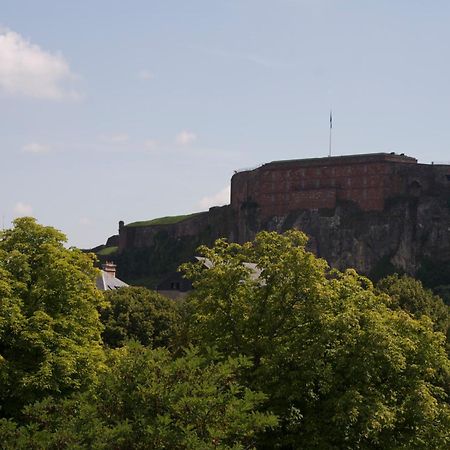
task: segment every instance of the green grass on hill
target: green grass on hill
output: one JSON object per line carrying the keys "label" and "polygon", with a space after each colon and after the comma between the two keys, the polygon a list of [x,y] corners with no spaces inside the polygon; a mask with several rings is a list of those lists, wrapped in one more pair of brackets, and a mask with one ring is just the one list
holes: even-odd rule
{"label": "green grass on hill", "polygon": [[116,246],[109,246],[111,247],[106,247],[101,250],[98,253],[97,251],[97,255],[102,256],[109,256],[115,253],[118,249],[118,247]]}
{"label": "green grass on hill", "polygon": [[191,214],[175,216],[168,216],[145,221],[139,221],[131,223],[126,225],[128,227],[140,227],[152,225],[162,225],[175,224],[181,222],[202,213],[193,213]]}

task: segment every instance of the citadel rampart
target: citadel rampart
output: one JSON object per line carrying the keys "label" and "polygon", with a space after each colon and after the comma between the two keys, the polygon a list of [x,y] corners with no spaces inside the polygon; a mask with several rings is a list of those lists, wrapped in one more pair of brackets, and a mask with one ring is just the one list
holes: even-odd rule
{"label": "citadel rampart", "polygon": [[352,201],[363,211],[382,211],[388,198],[403,195],[420,195],[421,191],[429,188],[435,183],[449,184],[450,166],[440,166],[417,164],[417,159],[403,155],[378,153],[376,154],[358,155],[271,162],[251,171],[238,172],[232,177],[231,190],[231,204],[234,211],[238,213],[247,207],[258,207],[262,220],[302,209],[335,208],[339,201]]}
{"label": "citadel rampart", "polygon": [[415,158],[403,155],[377,153],[370,154],[270,162],[255,169],[234,173],[231,182],[231,204],[188,217],[177,223],[139,226],[121,224],[119,233],[117,258],[119,270],[126,281],[151,276],[155,279],[194,255],[196,247],[201,244],[210,245],[216,238],[223,237],[241,243],[253,239],[256,233],[262,230],[284,231],[291,228],[300,229],[309,235],[309,248],[336,268],[354,267],[360,272],[368,274],[388,265],[411,274],[416,273],[427,259],[438,267],[450,267],[450,165],[419,164]]}
{"label": "citadel rampart", "polygon": [[211,243],[216,239],[229,235],[229,231],[232,227],[232,218],[230,214],[229,206],[223,207],[213,207],[208,211],[190,215],[189,217],[178,222],[170,224],[157,224],[133,226],[133,224],[129,225],[125,225],[122,221],[119,224],[118,249],[120,252],[126,249],[152,247],[164,235],[164,239],[179,240],[186,238],[198,239],[200,235],[208,238],[207,242]]}

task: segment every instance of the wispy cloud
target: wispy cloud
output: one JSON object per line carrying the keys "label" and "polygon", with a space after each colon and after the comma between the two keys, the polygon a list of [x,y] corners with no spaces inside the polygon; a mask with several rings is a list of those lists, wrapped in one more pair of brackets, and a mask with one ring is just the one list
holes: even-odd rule
{"label": "wispy cloud", "polygon": [[107,135],[103,135],[100,137],[101,141],[106,143],[115,144],[124,143],[129,141],[129,135],[125,133],[113,133],[115,134]]}
{"label": "wispy cloud", "polygon": [[142,69],[138,71],[137,76],[140,80],[146,80],[144,81],[150,80],[154,78],[154,76],[152,72],[146,69]]}
{"label": "wispy cloud", "polygon": [[197,136],[194,132],[186,130],[182,130],[176,137],[175,142],[179,145],[186,145],[190,144],[196,140]]}
{"label": "wispy cloud", "polygon": [[33,213],[33,209],[31,205],[20,201],[15,204],[15,205],[13,209],[14,216],[16,217],[31,216]]}
{"label": "wispy cloud", "polygon": [[230,186],[227,186],[215,194],[208,196],[203,197],[199,202],[199,207],[203,209],[207,209],[214,206],[220,206],[224,205],[229,204],[230,200]]}
{"label": "wispy cloud", "polygon": [[71,86],[77,77],[72,72],[67,62],[61,54],[52,54],[43,50],[37,45],[33,44],[16,32],[6,29],[0,28],[0,90],[7,94],[53,100],[78,99],[82,96]]}
{"label": "wispy cloud", "polygon": [[32,142],[27,144],[22,147],[22,151],[27,153],[38,154],[44,154],[50,152],[51,149],[49,145],[41,144],[36,142]]}
{"label": "wispy cloud", "polygon": [[242,59],[254,64],[268,68],[280,68],[286,66],[286,65],[278,61],[273,60],[257,55],[253,54],[241,55],[237,54],[236,57],[240,57]]}
{"label": "wispy cloud", "polygon": [[79,220],[79,224],[83,226],[88,226],[92,224],[91,218],[90,220],[88,217],[81,217]]}
{"label": "wispy cloud", "polygon": [[158,146],[158,141],[154,139],[146,139],[148,140],[144,141],[144,148],[147,150],[155,150]]}

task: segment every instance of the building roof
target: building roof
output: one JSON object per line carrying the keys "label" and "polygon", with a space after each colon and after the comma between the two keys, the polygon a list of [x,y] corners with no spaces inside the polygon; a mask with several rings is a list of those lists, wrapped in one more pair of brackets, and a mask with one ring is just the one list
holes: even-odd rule
{"label": "building roof", "polygon": [[356,164],[361,164],[379,162],[383,162],[409,164],[417,164],[417,159],[403,154],[397,154],[393,152],[389,153],[379,152],[381,153],[374,153],[318,157],[314,158],[296,159],[272,161],[250,169],[243,169],[235,171],[235,173],[247,172],[251,172],[255,170],[266,170],[283,168],[291,166],[306,167],[319,167],[345,165]]}
{"label": "building roof", "polygon": [[96,287],[102,291],[113,290],[123,287],[127,287],[129,285],[117,278],[111,273],[103,270],[102,269],[100,274],[96,280]]}
{"label": "building roof", "polygon": [[274,161],[267,163],[262,166],[264,168],[288,164],[293,164],[305,166],[325,166],[329,165],[358,164],[372,162],[379,162],[410,163],[414,164],[417,163],[417,159],[404,154],[388,153],[369,153],[365,154],[346,155],[312,158]]}
{"label": "building roof", "polygon": [[187,292],[192,290],[192,283],[188,279],[184,278],[183,274],[177,271],[173,271],[167,275],[157,284],[156,289],[157,292],[175,290],[181,292]]}
{"label": "building roof", "polygon": [[[247,262],[243,262],[242,265],[249,270],[250,274],[250,278],[255,281],[259,279],[261,275],[262,271],[257,265],[258,264]],[[207,268],[210,269],[214,267],[214,263],[209,259],[205,257],[201,257],[197,256],[195,258],[200,262]]]}

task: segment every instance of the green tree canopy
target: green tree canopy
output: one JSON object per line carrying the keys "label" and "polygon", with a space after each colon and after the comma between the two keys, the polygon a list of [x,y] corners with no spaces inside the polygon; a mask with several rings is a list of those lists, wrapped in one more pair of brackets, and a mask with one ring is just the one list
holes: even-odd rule
{"label": "green tree canopy", "polygon": [[127,287],[112,291],[108,291],[104,294],[108,304],[101,311],[101,319],[105,327],[102,335],[104,343],[112,348],[120,347],[129,339],[135,340],[144,345],[156,347],[163,346],[169,346],[179,324],[180,316],[175,302],[149,289],[138,287]]}
{"label": "green tree canopy", "polygon": [[49,395],[62,396],[85,387],[91,383],[102,354],[100,334],[101,330],[97,309],[103,298],[93,283],[98,271],[93,267],[93,257],[78,250],[64,248],[65,236],[54,228],[41,226],[33,218],[21,218],[14,221],[14,227],[1,233],[0,240],[0,417],[16,416],[24,405]]}
{"label": "green tree canopy", "polygon": [[[444,346],[444,336],[433,331],[431,321],[425,316],[417,320],[402,310],[392,310],[387,306],[392,302],[387,295],[375,292],[370,281],[351,270],[342,273],[330,270],[325,262],[305,250],[306,236],[295,230],[281,235],[265,232],[258,234],[254,242],[238,245],[219,240],[213,248],[202,247],[199,252],[213,263],[209,270],[201,264],[186,264],[183,269],[196,287],[189,300],[192,315],[191,336],[194,341],[216,346],[220,351],[233,355],[243,354],[253,359],[254,367],[247,372],[245,380],[253,389],[264,391],[269,397],[267,406],[281,417],[281,426],[276,433],[264,436],[259,442],[259,448],[377,449],[448,449],[450,420],[448,403],[449,363]],[[256,264],[256,270],[244,262]]]}
{"label": "green tree canopy", "polygon": [[257,432],[276,425],[276,417],[254,410],[266,396],[241,386],[237,380],[237,372],[250,363],[243,358],[229,358],[221,362],[212,362],[210,357],[200,356],[195,349],[189,349],[184,356],[174,359],[166,349],[149,349],[135,343],[109,352],[105,367],[99,375],[98,381],[88,392],[63,401],[47,400],[27,408],[28,426],[19,427],[12,421],[0,420],[0,436],[5,448],[23,449],[34,448],[41,449],[86,448],[127,450],[132,449],[190,449],[194,450],[211,449],[248,449],[252,447]]}
{"label": "green tree canopy", "polygon": [[389,295],[392,300],[391,307],[396,308],[401,308],[409,312],[419,319],[422,315],[426,315],[431,318],[434,324],[434,329],[448,335],[450,323],[450,307],[444,303],[442,299],[430,290],[424,288],[421,282],[405,275],[400,277],[397,275],[391,275],[379,281],[377,285],[379,290]]}

